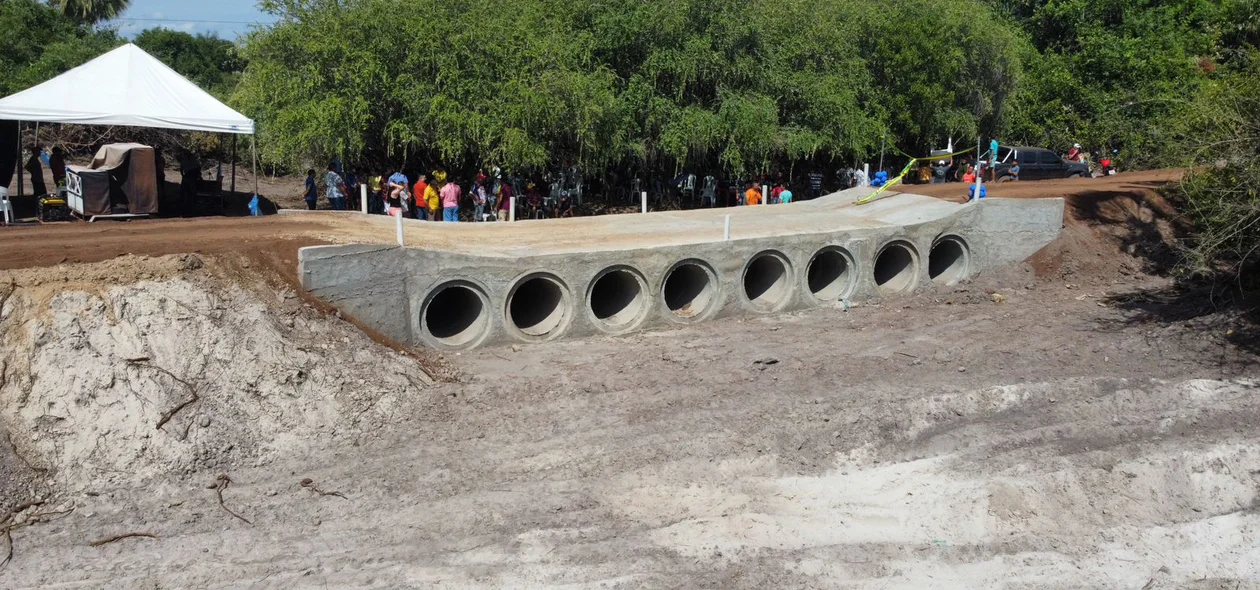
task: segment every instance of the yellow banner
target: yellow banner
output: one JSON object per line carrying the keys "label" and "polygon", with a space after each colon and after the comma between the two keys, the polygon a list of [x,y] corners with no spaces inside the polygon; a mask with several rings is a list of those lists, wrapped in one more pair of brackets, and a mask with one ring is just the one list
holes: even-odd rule
{"label": "yellow banner", "polygon": [[[966,150],[949,154],[916,158],[912,157],[903,170],[897,177],[889,179],[883,186],[879,187],[876,191],[864,198],[855,201],[855,204],[864,204],[876,199],[881,194],[894,185],[900,183],[911,170],[916,162],[937,160],[951,158],[975,151],[975,148],[970,148]],[[901,153],[909,158],[907,154]]]}

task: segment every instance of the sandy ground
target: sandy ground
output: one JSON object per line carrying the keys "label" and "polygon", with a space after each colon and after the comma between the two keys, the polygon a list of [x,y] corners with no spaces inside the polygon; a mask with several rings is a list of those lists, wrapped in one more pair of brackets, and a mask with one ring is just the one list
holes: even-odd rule
{"label": "sandy ground", "polygon": [[[1066,236],[1021,268],[981,278],[961,287],[868,306],[719,321],[663,332],[484,350],[424,359],[448,368],[452,377],[429,383],[412,360],[364,338],[342,321],[315,310],[240,253],[142,259],[10,271],[0,276],[0,326],[4,339],[0,417],[15,452],[0,446],[0,474],[8,473],[7,508],[38,496],[47,502],[17,514],[13,559],[0,573],[0,588],[1134,588],[1260,589],[1260,397],[1260,370],[1253,346],[1235,338],[1251,326],[1233,312],[1204,313],[1148,271],[1166,264],[1166,252],[1152,244],[1177,230],[1163,203],[1141,191],[1073,207]],[[203,396],[159,430],[154,424],[189,391],[150,363],[187,379]],[[96,546],[90,542],[127,533],[150,533]]]}

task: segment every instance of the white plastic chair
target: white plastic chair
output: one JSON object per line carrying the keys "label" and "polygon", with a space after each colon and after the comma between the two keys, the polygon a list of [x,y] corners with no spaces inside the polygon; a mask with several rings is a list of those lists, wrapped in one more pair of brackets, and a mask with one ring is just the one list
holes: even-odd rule
{"label": "white plastic chair", "polygon": [[3,216],[4,224],[11,224],[14,216],[12,205],[8,197],[8,191],[6,187],[0,187],[0,212]]}

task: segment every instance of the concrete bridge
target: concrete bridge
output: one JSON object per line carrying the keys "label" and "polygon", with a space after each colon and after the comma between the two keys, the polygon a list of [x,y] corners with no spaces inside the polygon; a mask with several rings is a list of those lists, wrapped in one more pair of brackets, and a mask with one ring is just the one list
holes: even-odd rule
{"label": "concrete bridge", "polygon": [[[437,223],[405,220],[406,248],[381,243],[307,247],[299,252],[300,275],[305,289],[384,334],[406,344],[458,351],[491,344],[543,342],[557,339],[665,328],[729,316],[765,314],[910,294],[922,289],[952,285],[984,271],[1022,262],[1059,236],[1065,207],[1062,199],[1016,200],[991,199],[964,204],[904,193],[891,193],[863,206],[852,203],[872,189],[854,189],[794,204],[496,223]],[[394,219],[372,216],[381,238],[394,236]]]}

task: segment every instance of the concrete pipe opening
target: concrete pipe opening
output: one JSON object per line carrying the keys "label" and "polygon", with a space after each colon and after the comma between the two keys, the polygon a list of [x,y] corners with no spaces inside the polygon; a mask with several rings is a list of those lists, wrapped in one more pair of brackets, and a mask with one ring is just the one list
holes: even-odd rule
{"label": "concrete pipe opening", "polygon": [[888,292],[901,293],[912,291],[915,286],[918,269],[915,256],[910,246],[903,242],[894,242],[884,247],[876,258],[874,269],[874,278],[877,285],[880,289]]}
{"label": "concrete pipe opening", "polygon": [[675,318],[684,319],[692,319],[704,315],[712,306],[717,299],[718,289],[714,273],[699,262],[687,261],[677,264],[668,274],[661,289],[665,304]]}
{"label": "concrete pipe opening", "polygon": [[617,329],[626,328],[632,325],[640,318],[647,307],[646,282],[638,273],[628,268],[613,268],[604,271],[592,282],[588,297],[588,302],[591,312],[599,323],[608,328]]}
{"label": "concrete pipe opening", "polygon": [[835,247],[821,249],[812,259],[807,270],[807,282],[811,293],[821,301],[833,301],[846,296],[851,289],[854,281],[853,265],[850,256],[842,249]]}
{"label": "concrete pipe opening", "polygon": [[461,348],[473,345],[487,333],[490,322],[486,296],[477,287],[461,282],[446,283],[434,290],[423,312],[424,328],[438,344],[453,348]]}
{"label": "concrete pipe opening", "polygon": [[959,237],[949,236],[938,240],[931,250],[929,258],[929,276],[933,282],[946,286],[953,285],[967,278],[969,271],[969,253],[965,243]]}
{"label": "concrete pipe opening", "polygon": [[542,338],[556,334],[563,325],[568,316],[569,299],[567,290],[558,278],[549,275],[537,274],[522,279],[510,293],[508,301],[508,317],[512,326],[528,337]]}
{"label": "concrete pipe opening", "polygon": [[748,264],[743,275],[743,287],[746,296],[755,308],[768,311],[776,309],[787,301],[791,291],[789,264],[785,258],[777,253],[766,252],[757,255]]}

